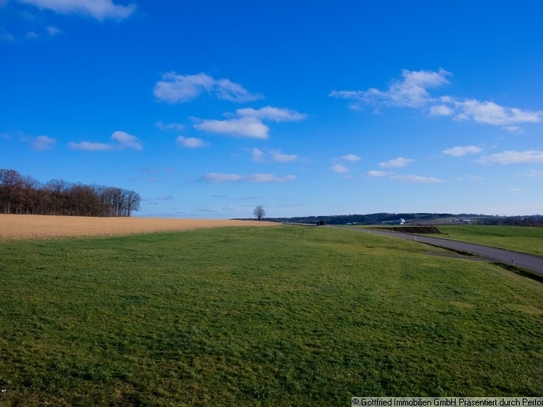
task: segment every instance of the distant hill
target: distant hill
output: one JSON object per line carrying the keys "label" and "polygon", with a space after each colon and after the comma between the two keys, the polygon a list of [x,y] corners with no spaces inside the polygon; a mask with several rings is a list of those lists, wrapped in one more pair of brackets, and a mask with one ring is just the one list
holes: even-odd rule
{"label": "distant hill", "polygon": [[[323,222],[330,225],[368,225],[391,224],[427,225],[446,224],[477,224],[500,225],[537,226],[543,226],[543,215],[517,216],[507,217],[476,214],[427,213],[375,213],[373,214],[359,214],[297,217],[264,218],[263,220],[267,221],[287,223],[312,224],[315,225]],[[255,220],[253,218],[240,220]]]}

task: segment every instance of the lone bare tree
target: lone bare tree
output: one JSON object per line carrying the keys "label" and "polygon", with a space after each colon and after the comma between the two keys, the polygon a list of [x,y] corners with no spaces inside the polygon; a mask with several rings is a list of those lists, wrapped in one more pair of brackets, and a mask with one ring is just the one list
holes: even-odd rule
{"label": "lone bare tree", "polygon": [[253,212],[254,216],[256,217],[258,221],[261,221],[264,216],[265,216],[265,211],[262,206],[261,207],[260,205],[256,207]]}

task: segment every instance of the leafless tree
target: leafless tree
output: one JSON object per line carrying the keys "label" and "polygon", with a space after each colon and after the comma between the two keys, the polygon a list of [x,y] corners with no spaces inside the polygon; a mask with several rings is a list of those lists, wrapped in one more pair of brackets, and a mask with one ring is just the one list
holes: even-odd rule
{"label": "leafless tree", "polygon": [[2,213],[17,213],[18,206],[21,204],[22,198],[22,188],[23,180],[21,175],[16,170],[0,169],[0,200],[2,203]]}
{"label": "leafless tree", "polygon": [[0,169],[0,212],[22,214],[43,214],[81,216],[131,216],[133,212],[140,209],[140,195],[134,191],[113,187],[90,185],[86,185],[79,183],[71,184],[59,179],[53,179],[42,185],[36,180],[29,176],[22,177],[16,170]]}
{"label": "leafless tree", "polygon": [[126,216],[130,217],[133,210],[134,211],[138,211],[140,208],[140,203],[141,199],[139,194],[133,191],[126,191]]}
{"label": "leafless tree", "polygon": [[254,216],[259,220],[257,221],[261,221],[262,219],[265,215],[265,211],[262,206],[261,207],[260,205],[256,207],[253,212]]}
{"label": "leafless tree", "polygon": [[40,183],[36,180],[30,176],[26,176],[22,178],[21,191],[22,189],[22,213],[27,214],[36,214],[38,210],[40,202]]}

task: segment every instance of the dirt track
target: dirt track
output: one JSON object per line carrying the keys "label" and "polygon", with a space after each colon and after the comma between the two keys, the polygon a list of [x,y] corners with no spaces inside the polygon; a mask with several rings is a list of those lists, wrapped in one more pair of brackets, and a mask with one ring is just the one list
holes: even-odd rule
{"label": "dirt track", "polygon": [[28,215],[12,215],[0,214],[0,241],[10,240],[43,239],[67,237],[101,236],[124,235],[165,231],[178,231],[205,228],[236,226],[270,226],[279,225],[279,223],[251,221],[226,220],[189,219],[143,218],[138,217],[122,218],[77,217],[63,216]]}

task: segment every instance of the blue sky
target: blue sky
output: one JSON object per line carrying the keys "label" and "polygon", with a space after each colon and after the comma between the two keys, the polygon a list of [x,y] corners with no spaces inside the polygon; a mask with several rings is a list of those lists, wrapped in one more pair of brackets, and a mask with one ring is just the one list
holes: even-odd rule
{"label": "blue sky", "polygon": [[270,217],[388,212],[443,212],[512,215],[543,214],[543,1],[319,1],[213,1],[183,2],[99,0],[0,0],[0,168],[10,168],[43,182],[53,179],[119,187],[139,192],[143,200],[138,216],[209,218],[251,217],[255,205],[262,205]]}

